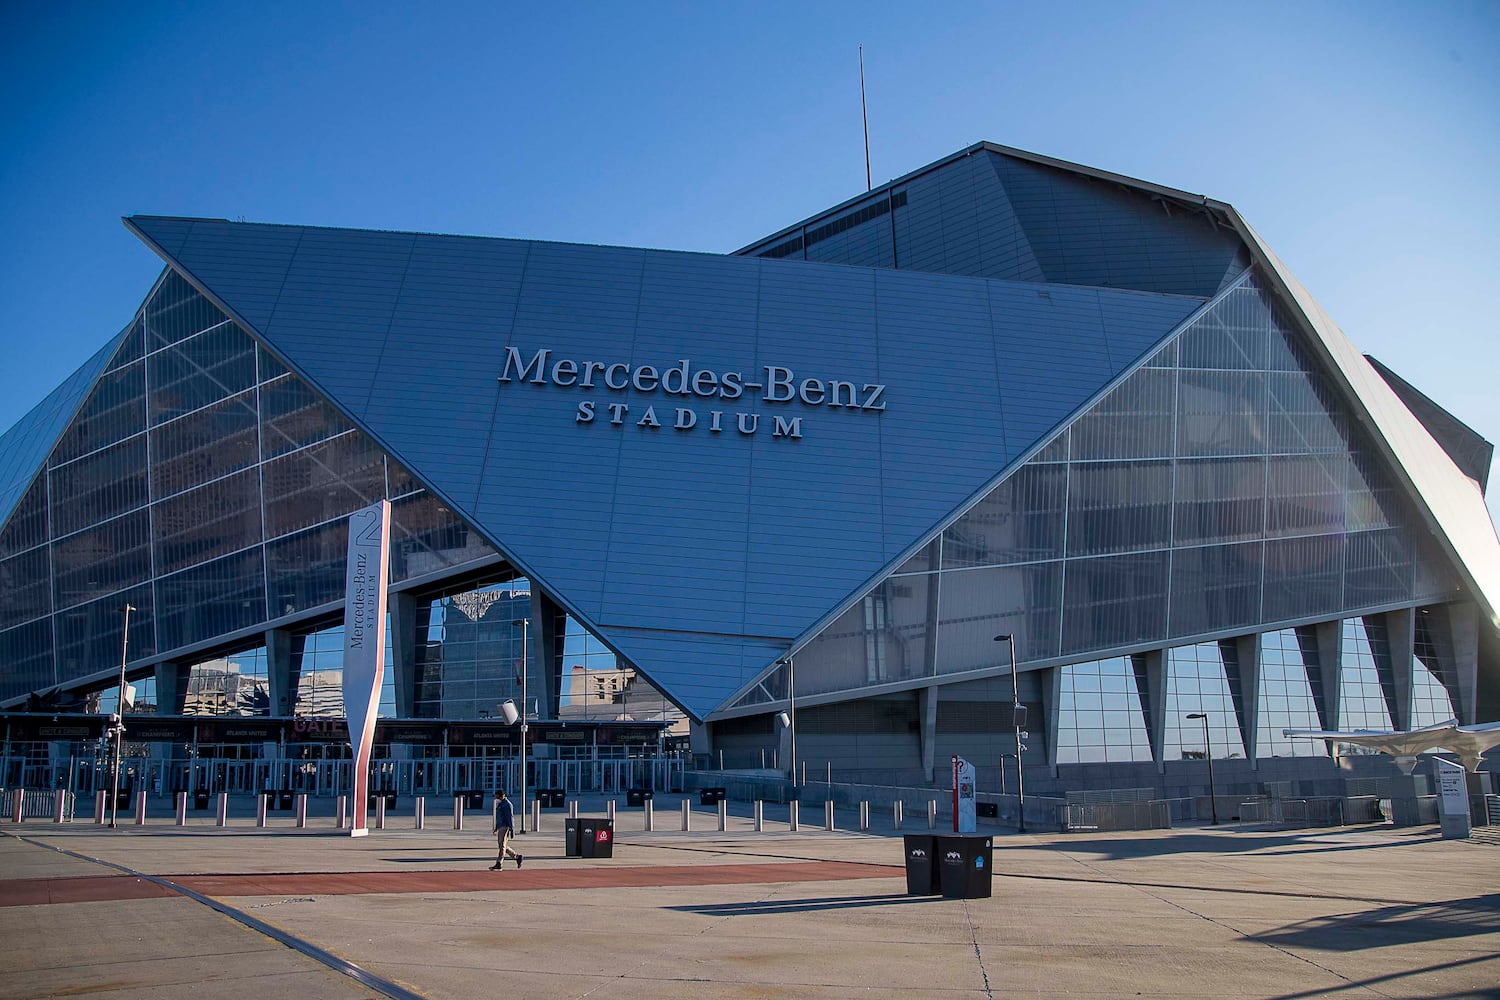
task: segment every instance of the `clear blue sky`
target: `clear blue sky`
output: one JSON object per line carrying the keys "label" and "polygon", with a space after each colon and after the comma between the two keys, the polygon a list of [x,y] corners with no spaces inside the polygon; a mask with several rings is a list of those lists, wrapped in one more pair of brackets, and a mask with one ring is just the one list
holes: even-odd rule
{"label": "clear blue sky", "polygon": [[983,138],[1202,193],[1234,203],[1363,350],[1383,360],[1493,442],[1500,441],[1500,357],[1493,332],[1500,294],[1500,3],[1126,4],[1041,4],[745,3],[544,5],[347,3],[7,4],[0,8],[0,340],[0,429],[9,426],[128,320],[160,266],[119,224],[120,215],[152,213],[727,251],[864,190],[856,44],[865,44],[873,170],[877,184]]}

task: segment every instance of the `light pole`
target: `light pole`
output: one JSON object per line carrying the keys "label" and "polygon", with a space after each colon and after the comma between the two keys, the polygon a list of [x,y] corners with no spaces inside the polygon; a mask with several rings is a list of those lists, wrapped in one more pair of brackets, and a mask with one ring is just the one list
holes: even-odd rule
{"label": "light pole", "polygon": [[1017,814],[1018,832],[1025,832],[1024,803],[1024,772],[1022,764],[1022,753],[1023,747],[1021,735],[1025,712],[1024,706],[1019,702],[1015,644],[1014,634],[999,634],[994,637],[995,642],[1005,642],[1009,645],[1013,694],[1012,713],[1013,731],[1015,739],[1017,769],[1018,809]]}
{"label": "light pole", "polygon": [[110,808],[110,829],[116,828],[119,782],[124,730],[123,715],[126,697],[126,664],[128,656],[128,633],[130,614],[135,608],[127,603],[123,608],[124,619],[117,710],[113,726],[113,733],[115,737],[115,747]]}
{"label": "light pole", "polygon": [[1211,825],[1219,825],[1217,814],[1214,777],[1213,773],[1212,752],[1209,732],[1208,717],[1206,713],[1191,713],[1184,716],[1189,719],[1202,720],[1205,743],[1205,755],[1207,760],[1210,796],[1211,816]]}
{"label": "light pole", "polygon": [[795,689],[794,660],[789,657],[781,661],[786,665],[788,674],[788,708],[786,712],[780,713],[781,721],[788,727],[790,742],[790,766],[791,780],[793,789],[798,788],[797,769]]}
{"label": "light pole", "polygon": [[521,815],[520,833],[527,834],[527,767],[528,757],[527,738],[528,726],[527,719],[528,703],[527,684],[529,669],[528,647],[529,629],[529,617],[513,620],[512,625],[521,625],[523,638],[521,682],[520,731],[520,794],[519,803]]}

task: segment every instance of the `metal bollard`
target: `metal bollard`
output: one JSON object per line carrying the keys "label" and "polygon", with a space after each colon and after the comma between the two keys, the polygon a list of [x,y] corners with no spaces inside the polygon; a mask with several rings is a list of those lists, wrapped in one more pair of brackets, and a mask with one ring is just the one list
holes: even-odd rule
{"label": "metal bollard", "polygon": [[23,800],[25,793],[25,789],[16,787],[13,791],[12,818],[12,822],[19,823],[23,820]]}
{"label": "metal bollard", "polygon": [[568,818],[577,819],[579,814],[579,806],[576,798],[569,802]]}
{"label": "metal bollard", "polygon": [[904,810],[904,803],[900,800],[896,800],[893,804],[893,821],[894,829],[899,830],[902,826]]}
{"label": "metal bollard", "polygon": [[763,800],[755,800],[753,804],[753,812],[754,828],[755,832],[763,832],[764,827],[763,818]]}
{"label": "metal bollard", "polygon": [[263,828],[267,826],[267,819],[269,795],[263,792],[256,795],[256,827]]}
{"label": "metal bollard", "polygon": [[134,814],[134,823],[138,826],[144,826],[146,821],[147,793],[143,790],[137,792]]}
{"label": "metal bollard", "polygon": [[308,797],[307,793],[300,793],[296,796],[295,803],[296,828],[306,828],[307,823]]}
{"label": "metal bollard", "polygon": [[645,832],[650,832],[654,831],[654,813],[653,800],[648,799],[643,802],[643,828]]}
{"label": "metal bollard", "polygon": [[937,802],[934,800],[929,800],[928,807],[928,823],[929,829],[935,829],[937,824]]}
{"label": "metal bollard", "polygon": [[541,832],[541,826],[540,821],[541,817],[540,800],[534,799],[531,803],[531,828],[532,832]]}
{"label": "metal bollard", "polygon": [[867,832],[870,828],[870,812],[868,799],[860,802],[859,815],[859,829]]}
{"label": "metal bollard", "polygon": [[616,816],[616,801],[612,799],[608,801],[606,810],[608,819],[612,825],[615,822]]}
{"label": "metal bollard", "polygon": [[228,797],[228,792],[220,792],[218,796],[216,815],[216,825],[219,827],[227,827]]}
{"label": "metal bollard", "polygon": [[414,802],[414,828],[417,830],[423,830],[425,826],[425,796],[416,796]]}
{"label": "metal bollard", "polygon": [[336,811],[336,824],[339,829],[343,829],[347,824],[349,815],[348,806],[348,798],[345,796],[339,796],[337,800]]}
{"label": "metal bollard", "polygon": [[185,791],[180,791],[175,794],[175,825],[181,827],[186,826],[187,806],[188,793]]}
{"label": "metal bollard", "polygon": [[825,830],[830,832],[835,830],[835,821],[834,817],[835,807],[833,800],[830,799],[825,801]]}
{"label": "metal bollard", "polygon": [[686,832],[691,830],[691,813],[689,800],[685,799],[681,802],[682,824],[682,830]]}
{"label": "metal bollard", "polygon": [[727,831],[727,802],[721,798],[717,803],[718,821],[718,829],[721,833]]}
{"label": "metal bollard", "polygon": [[455,795],[453,801],[453,829],[460,831],[463,829],[464,810],[464,800],[461,796]]}
{"label": "metal bollard", "polygon": [[789,832],[795,832],[799,830],[799,814],[800,800],[794,800],[789,803]]}
{"label": "metal bollard", "polygon": [[107,807],[107,792],[101,790],[95,792],[95,824],[101,825],[105,822]]}
{"label": "metal bollard", "polygon": [[53,823],[63,823],[66,812],[66,804],[70,793],[63,790],[59,790],[54,794]]}
{"label": "metal bollard", "polygon": [[385,829],[386,807],[387,800],[385,796],[377,794],[376,798],[375,821],[375,829],[381,830]]}

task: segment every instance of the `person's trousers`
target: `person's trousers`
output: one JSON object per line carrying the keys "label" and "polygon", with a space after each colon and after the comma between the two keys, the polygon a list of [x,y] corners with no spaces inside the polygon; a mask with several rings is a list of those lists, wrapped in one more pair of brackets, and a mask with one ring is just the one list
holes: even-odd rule
{"label": "person's trousers", "polygon": [[513,828],[502,828],[497,833],[497,866],[507,857],[515,858],[520,856],[510,845],[514,835]]}

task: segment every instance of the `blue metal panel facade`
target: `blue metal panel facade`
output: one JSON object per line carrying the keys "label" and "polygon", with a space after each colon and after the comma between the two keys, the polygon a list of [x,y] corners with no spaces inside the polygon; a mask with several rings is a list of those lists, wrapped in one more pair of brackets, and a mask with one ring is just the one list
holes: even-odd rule
{"label": "blue metal panel facade", "polygon": [[[611,626],[734,637],[759,658],[767,641],[783,647],[880,570],[1202,304],[1191,298],[658,251],[383,233],[306,230],[295,242],[278,226],[275,240],[211,239],[246,226],[211,222],[193,229],[174,263],[239,316],[270,316],[260,336],[448,501],[538,583],[612,642]],[[718,672],[686,653],[638,664],[691,711],[706,712],[743,683],[739,666]],[[240,248],[254,246],[257,266],[286,273],[280,294],[268,302],[269,283],[239,289],[251,297],[242,306],[198,270],[198,254],[218,268]],[[657,376],[615,392],[596,369],[593,389],[553,382],[559,361],[653,367]],[[744,391],[669,392],[653,383],[687,362],[683,375],[739,373]],[[137,218],[132,225],[151,239],[157,221]],[[593,420],[580,421],[579,403],[593,403]],[[289,261],[284,267],[265,250],[274,243]]]}

